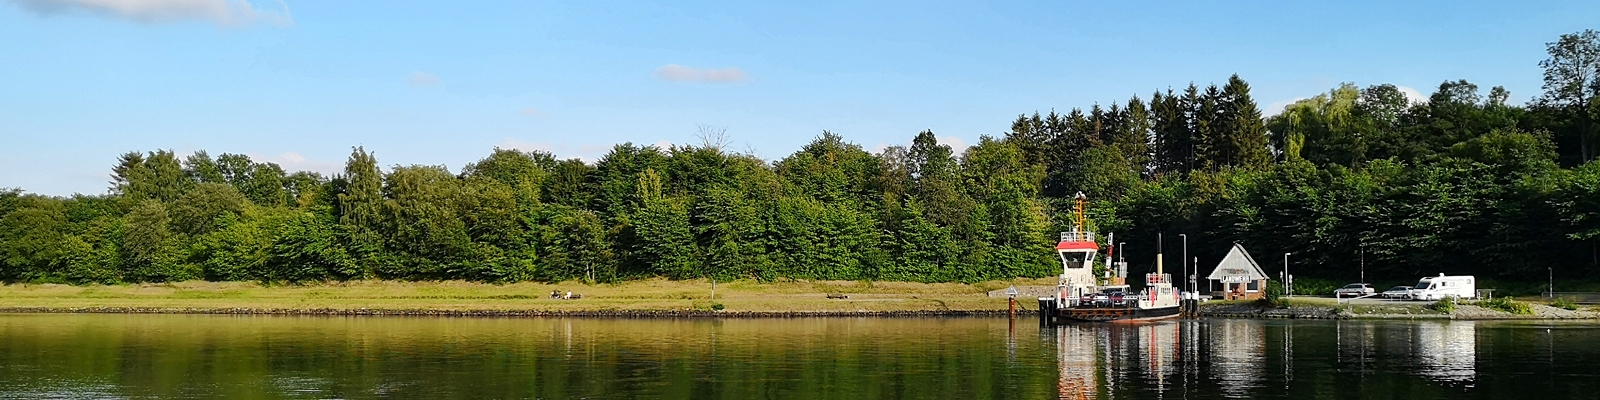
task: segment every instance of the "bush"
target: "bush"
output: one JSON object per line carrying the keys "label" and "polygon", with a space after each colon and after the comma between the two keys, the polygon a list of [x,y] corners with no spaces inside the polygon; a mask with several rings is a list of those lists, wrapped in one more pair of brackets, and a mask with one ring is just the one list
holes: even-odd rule
{"label": "bush", "polygon": [[1571,299],[1562,297],[1564,298],[1555,298],[1550,304],[1551,306],[1568,310],[1576,311],[1578,308],[1577,304]]}
{"label": "bush", "polygon": [[1516,301],[1509,297],[1499,297],[1481,301],[1478,305],[1488,308],[1502,311],[1514,314],[1523,315],[1529,315],[1533,313],[1531,305],[1525,302]]}
{"label": "bush", "polygon": [[713,303],[710,307],[711,310],[716,311],[721,311],[725,309],[725,306],[721,303]]}
{"label": "bush", "polygon": [[1260,301],[1265,305],[1275,307],[1285,306],[1286,304],[1283,297],[1284,295],[1284,288],[1281,281],[1273,280],[1268,280],[1266,287],[1266,292],[1264,296]]}
{"label": "bush", "polygon": [[1456,301],[1454,297],[1445,297],[1434,303],[1431,307],[1436,310],[1446,313],[1453,313],[1456,308]]}
{"label": "bush", "polygon": [[1313,278],[1296,278],[1294,284],[1294,295],[1319,296],[1326,295],[1331,296],[1334,290],[1344,285],[1337,281]]}

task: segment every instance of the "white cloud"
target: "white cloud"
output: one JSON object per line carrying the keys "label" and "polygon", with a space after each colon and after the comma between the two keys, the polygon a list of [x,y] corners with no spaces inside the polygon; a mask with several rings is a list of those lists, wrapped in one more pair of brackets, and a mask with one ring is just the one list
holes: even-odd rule
{"label": "white cloud", "polygon": [[508,149],[522,151],[542,151],[549,152],[553,150],[552,146],[546,143],[523,142],[508,138],[503,140],[495,147],[503,149]]}
{"label": "white cloud", "polygon": [[420,88],[425,87],[432,87],[439,86],[443,84],[442,80],[435,74],[418,71],[415,71],[407,76],[406,80],[411,86]]}
{"label": "white cloud", "polygon": [[1307,99],[1306,97],[1297,97],[1293,99],[1271,103],[1264,109],[1264,117],[1271,117],[1280,114],[1285,110],[1287,106],[1296,102]]}
{"label": "white cloud", "polygon": [[201,20],[227,27],[241,27],[259,23],[266,23],[279,26],[293,26],[293,18],[286,4],[277,2],[281,11],[259,9],[246,0],[9,0],[14,4],[25,10],[41,15],[53,15],[77,13],[85,13],[125,19],[143,23],[169,23],[190,20]]}
{"label": "white cloud", "polygon": [[587,162],[594,162],[611,151],[613,144],[585,144],[571,145],[563,143],[528,142],[507,138],[496,145],[497,148],[524,151],[539,151],[551,153],[559,159],[577,158]]}
{"label": "white cloud", "polygon": [[697,82],[720,83],[740,82],[748,80],[747,74],[738,68],[731,67],[718,69],[714,68],[698,68],[683,66],[675,64],[668,64],[657,69],[655,73],[658,78],[669,81],[680,82]]}
{"label": "white cloud", "polygon": [[[959,137],[953,136],[936,136],[937,143],[951,148],[953,156],[960,157],[971,145]],[[881,154],[892,145],[880,142],[872,147],[869,152],[873,154]],[[912,142],[907,142],[896,145],[908,149],[912,146]]]}
{"label": "white cloud", "polygon": [[523,108],[518,111],[518,114],[529,117],[541,117],[546,114],[540,110],[530,107],[526,107],[528,108]]}
{"label": "white cloud", "polygon": [[951,136],[936,136],[937,141],[941,144],[951,147],[952,151],[952,154],[958,157],[962,155],[970,146],[969,144],[959,137]]}
{"label": "white cloud", "polygon": [[290,151],[274,156],[260,156],[252,155],[251,159],[276,163],[290,174],[300,171],[307,171],[320,173],[327,177],[343,172],[344,164],[336,161],[326,161],[309,159],[299,153]]}
{"label": "white cloud", "polygon": [[1397,86],[1398,90],[1404,95],[1411,104],[1424,104],[1428,102],[1428,97],[1419,91],[1413,88],[1405,86]]}

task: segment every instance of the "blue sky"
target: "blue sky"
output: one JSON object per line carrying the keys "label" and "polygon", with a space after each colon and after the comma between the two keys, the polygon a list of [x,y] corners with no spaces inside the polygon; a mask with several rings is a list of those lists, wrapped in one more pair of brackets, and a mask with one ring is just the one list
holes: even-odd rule
{"label": "blue sky", "polygon": [[1252,84],[1256,101],[1265,109],[1326,91],[1341,83],[1394,83],[1426,94],[1447,78],[1509,88],[1518,103],[1539,95],[1544,44],[1564,33],[1600,28],[1600,2],[1495,3],[1431,2],[859,2],[493,2],[150,0],[0,0],[0,186],[53,195],[105,193],[111,166],[122,152],[161,149],[240,153],[298,170],[336,173],[354,145],[374,151],[382,165],[441,164],[455,171],[496,148],[540,149],[593,161],[617,143],[696,143],[697,125],[725,126],[736,149],[774,160],[788,155],[826,129],[870,149],[907,143],[915,133],[929,128],[949,144],[975,143],[981,135],[1001,136],[1018,114],[1120,102],[1170,87],[1221,82],[1235,72]]}

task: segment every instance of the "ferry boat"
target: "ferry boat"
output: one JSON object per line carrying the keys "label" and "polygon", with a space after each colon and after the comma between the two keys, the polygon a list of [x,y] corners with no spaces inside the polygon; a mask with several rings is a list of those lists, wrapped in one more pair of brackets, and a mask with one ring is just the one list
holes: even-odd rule
{"label": "ferry boat", "polygon": [[1052,325],[1073,322],[1137,322],[1175,318],[1180,315],[1180,291],[1174,287],[1170,275],[1164,273],[1159,255],[1157,259],[1157,272],[1145,276],[1145,289],[1134,293],[1127,284],[1125,262],[1113,267],[1108,253],[1104,279],[1095,276],[1093,266],[1100,247],[1093,232],[1083,229],[1083,212],[1086,202],[1085,196],[1079,192],[1075,211],[1078,222],[1071,232],[1061,232],[1061,239],[1056,248],[1063,267],[1054,295],[1039,298],[1041,324]]}

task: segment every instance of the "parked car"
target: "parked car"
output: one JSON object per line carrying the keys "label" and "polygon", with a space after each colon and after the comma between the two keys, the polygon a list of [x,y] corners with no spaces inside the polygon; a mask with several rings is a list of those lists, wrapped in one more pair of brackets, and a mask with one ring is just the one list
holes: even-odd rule
{"label": "parked car", "polygon": [[1412,286],[1404,285],[1396,286],[1381,293],[1382,297],[1390,299],[1402,299],[1406,298],[1410,295],[1413,288]]}
{"label": "parked car", "polygon": [[1375,289],[1370,286],[1372,285],[1365,283],[1352,283],[1335,290],[1334,295],[1339,298],[1346,297],[1357,297],[1375,294]]}

